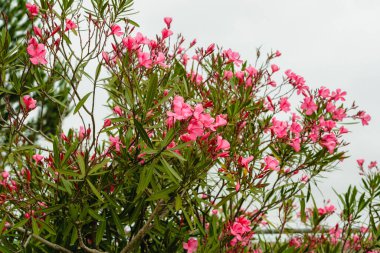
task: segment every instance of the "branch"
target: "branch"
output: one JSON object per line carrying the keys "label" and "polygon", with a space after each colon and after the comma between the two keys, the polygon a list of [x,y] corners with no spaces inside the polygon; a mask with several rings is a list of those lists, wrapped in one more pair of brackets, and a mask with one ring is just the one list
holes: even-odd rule
{"label": "branch", "polygon": [[31,236],[38,241],[53,249],[57,250],[61,252],[69,253],[73,253],[73,252],[63,247],[53,243],[37,235],[30,232],[29,232],[23,228],[20,227],[15,229],[19,231],[19,232],[26,233]]}
{"label": "branch", "polygon": [[81,232],[81,229],[79,225],[77,226],[78,234],[79,244],[81,248],[85,250],[86,252],[93,253],[106,253],[108,252],[99,251],[95,249],[92,249],[88,247],[84,244]]}
{"label": "branch", "polygon": [[164,201],[160,201],[155,208],[146,223],[138,232],[132,239],[120,252],[120,253],[124,253],[131,252],[135,246],[148,231],[152,226],[151,223],[153,220],[155,216],[160,210],[162,206],[163,202]]}

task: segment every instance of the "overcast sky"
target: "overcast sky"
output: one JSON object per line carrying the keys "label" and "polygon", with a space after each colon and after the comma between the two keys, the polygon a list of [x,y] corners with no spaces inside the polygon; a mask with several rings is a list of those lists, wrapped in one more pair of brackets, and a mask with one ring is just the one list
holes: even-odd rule
{"label": "overcast sky", "polygon": [[329,175],[322,187],[328,198],[335,198],[331,186],[339,192],[345,191],[349,183],[359,184],[360,180],[355,160],[359,158],[370,160],[380,160],[380,97],[380,0],[238,0],[234,1],[214,0],[135,0],[134,10],[140,12],[131,17],[140,24],[142,32],[150,36],[160,32],[164,25],[162,19],[166,16],[173,17],[172,30],[176,33],[182,33],[188,41],[196,38],[199,46],[207,46],[212,42],[239,52],[243,58],[253,62],[255,58],[255,49],[261,46],[264,53],[272,50],[281,50],[282,56],[276,61],[282,70],[290,69],[303,76],[309,86],[315,88],[323,85],[332,89],[341,88],[348,92],[348,102],[356,101],[358,105],[373,117],[369,126],[363,127],[361,125],[349,126],[353,131],[347,138],[351,143],[349,148],[351,157],[339,165],[341,169]]}
{"label": "overcast sky", "polygon": [[[380,0],[237,0],[233,1],[221,0],[136,0],[133,9],[138,13],[130,17],[140,25],[139,31],[151,37],[160,32],[164,26],[163,17],[169,16],[173,18],[172,28],[173,32],[183,34],[189,42],[196,37],[199,46],[207,46],[213,42],[226,49],[230,48],[240,53],[242,58],[254,63],[256,48],[261,47],[264,54],[272,50],[281,50],[282,56],[276,60],[282,71],[290,69],[303,76],[310,87],[315,88],[325,86],[331,89],[340,88],[348,92],[347,100],[349,104],[355,100],[358,105],[373,117],[369,126],[353,125],[348,126],[353,131],[345,139],[352,143],[348,148],[351,157],[340,164],[338,170],[328,175],[321,187],[326,199],[337,200],[332,187],[339,192],[344,192],[350,184],[360,184],[360,179],[355,159],[364,158],[368,162],[374,160],[380,161],[380,41]],[[109,112],[101,103],[96,105],[100,125]],[[75,117],[70,117],[66,122],[67,127],[71,127]],[[99,92],[99,101],[106,101],[105,93]],[[319,196],[318,203],[323,199]]]}

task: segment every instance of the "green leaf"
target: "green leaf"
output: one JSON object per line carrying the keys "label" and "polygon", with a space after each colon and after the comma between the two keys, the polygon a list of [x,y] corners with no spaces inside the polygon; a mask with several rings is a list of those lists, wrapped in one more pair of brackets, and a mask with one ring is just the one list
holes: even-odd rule
{"label": "green leaf", "polygon": [[71,191],[72,187],[72,184],[68,181],[62,177],[61,180],[64,186],[64,187],[70,196],[71,194],[72,196],[72,189]]}
{"label": "green leaf", "polygon": [[2,87],[0,87],[0,94],[3,92],[4,93],[16,95],[16,93],[10,91]]}
{"label": "green leaf", "polygon": [[95,219],[99,221],[105,221],[105,218],[100,215],[95,211],[90,208],[89,210],[88,208],[88,212],[90,215],[91,216]]}
{"label": "green leaf", "polygon": [[11,230],[13,230],[19,227],[21,227],[26,224],[29,220],[30,219],[24,219],[19,222],[12,226]]}
{"label": "green leaf", "polygon": [[58,210],[60,210],[66,205],[62,204],[61,204],[51,207],[38,210],[35,211],[36,214],[41,213],[45,213],[47,214],[52,213]]}
{"label": "green leaf", "polygon": [[144,192],[147,187],[149,184],[152,178],[153,173],[154,169],[150,167],[145,167],[142,170],[141,174],[140,172],[140,178],[139,183],[137,189],[137,195],[139,195]]}
{"label": "green leaf", "polygon": [[103,202],[103,200],[100,193],[99,192],[96,188],[91,182],[88,178],[87,181],[87,182],[90,187],[92,191],[96,196],[97,198]]}
{"label": "green leaf", "polygon": [[73,229],[70,242],[70,245],[75,245],[73,244],[77,241],[78,237],[78,233],[77,229]]}
{"label": "green leaf", "polygon": [[109,159],[107,158],[105,159],[101,162],[98,164],[97,164],[92,168],[90,170],[88,174],[91,175],[92,175],[98,171],[98,170],[102,168],[108,163]]}
{"label": "green leaf", "polygon": [[81,173],[81,175],[83,178],[86,174],[86,166],[83,156],[79,155],[77,157],[78,165],[80,169]]}
{"label": "green leaf", "polygon": [[5,215],[2,219],[1,223],[0,224],[0,235],[1,233],[2,232],[5,225],[5,223],[7,219],[7,215]]}
{"label": "green leaf", "polygon": [[169,194],[175,191],[178,187],[179,186],[172,186],[170,187],[155,193],[148,198],[147,201],[152,201],[160,199],[167,199],[169,198]]}
{"label": "green leaf", "polygon": [[77,178],[80,176],[77,172],[65,169],[56,169],[57,172],[63,175],[67,175],[72,177]]}
{"label": "green leaf", "polygon": [[175,199],[175,207],[176,211],[179,211],[182,207],[182,199],[178,194]]}
{"label": "green leaf", "polygon": [[303,192],[300,194],[302,194],[300,200],[300,207],[301,221],[305,223],[306,221],[306,216],[305,207],[306,203],[305,202],[305,198]]}
{"label": "green leaf", "polygon": [[158,91],[158,78],[157,74],[153,74],[149,81],[149,86],[148,91],[146,97],[145,104],[147,111],[152,105],[153,100],[156,95]]}
{"label": "green leaf", "polygon": [[32,226],[33,234],[38,235],[39,235],[40,231],[35,218],[33,216],[32,218]]}
{"label": "green leaf", "polygon": [[111,212],[114,223],[120,236],[124,237],[125,235],[125,233],[123,227],[119,218],[117,214],[115,209],[111,209]]}
{"label": "green leaf", "polygon": [[101,221],[98,227],[97,228],[96,237],[95,239],[96,245],[99,245],[102,240],[104,233],[106,229],[106,222],[104,217],[103,216],[104,221]]}
{"label": "green leaf", "polygon": [[234,196],[236,195],[236,192],[235,191],[233,192],[228,195],[224,197],[223,198],[215,207],[216,208],[218,208],[228,201]]}
{"label": "green leaf", "polygon": [[51,234],[54,235],[56,235],[56,233],[53,227],[45,222],[41,220],[37,219],[37,221],[36,219],[37,223],[39,223],[42,227],[43,228]]}
{"label": "green leaf", "polygon": [[172,179],[173,177],[176,179],[172,180],[172,181],[178,184],[178,182],[182,181],[182,180],[181,176],[177,173],[175,169],[173,169],[171,165],[161,156],[161,159],[160,159],[163,165],[164,169],[166,169],[166,174],[168,174]]}
{"label": "green leaf", "polygon": [[98,79],[102,65],[100,62],[97,67],[95,75],[95,79],[94,81],[95,83]]}
{"label": "green leaf", "polygon": [[84,104],[88,98],[92,93],[93,92],[90,92],[88,93],[79,101],[74,110],[73,114],[76,114]]}
{"label": "green leaf", "polygon": [[148,135],[143,127],[140,122],[135,119],[134,120],[134,124],[139,134],[147,145],[151,148],[153,148],[153,144],[152,144],[150,139]]}

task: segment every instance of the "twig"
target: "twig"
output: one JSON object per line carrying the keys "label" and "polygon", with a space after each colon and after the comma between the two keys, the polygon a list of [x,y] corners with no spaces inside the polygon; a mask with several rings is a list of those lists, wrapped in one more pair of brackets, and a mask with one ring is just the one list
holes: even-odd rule
{"label": "twig", "polygon": [[99,251],[95,249],[90,249],[92,248],[87,247],[83,241],[83,238],[82,237],[80,225],[77,226],[78,234],[79,244],[81,248],[85,250],[86,252],[93,253],[106,253],[108,252]]}
{"label": "twig", "polygon": [[46,239],[43,238],[24,229],[24,228],[19,227],[15,229],[19,231],[19,232],[26,233],[29,235],[31,235],[33,238],[42,243],[53,249],[57,250],[61,252],[69,253],[73,253],[73,252],[63,247],[46,240]]}
{"label": "twig", "polygon": [[148,231],[151,227],[152,226],[151,223],[153,220],[155,216],[161,209],[163,203],[164,202],[160,201],[155,208],[149,218],[145,224],[132,239],[120,252],[120,253],[124,253],[131,252],[135,246]]}

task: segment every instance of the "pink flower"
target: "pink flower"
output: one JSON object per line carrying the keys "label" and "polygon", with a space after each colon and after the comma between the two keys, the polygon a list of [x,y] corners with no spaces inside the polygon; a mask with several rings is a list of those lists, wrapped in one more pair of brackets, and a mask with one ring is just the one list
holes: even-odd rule
{"label": "pink flower", "polygon": [[28,95],[24,95],[26,96],[23,96],[23,101],[25,105],[26,110],[29,111],[30,111],[36,108],[36,100],[35,100]]}
{"label": "pink flower", "polygon": [[305,174],[304,173],[301,177],[300,181],[305,184],[309,181],[309,177]]}
{"label": "pink flower", "polygon": [[111,143],[111,147],[114,146],[116,151],[119,152],[120,150],[120,145],[122,145],[122,143],[119,139],[119,137],[115,137],[111,136],[110,135],[109,140]]}
{"label": "pink flower", "polygon": [[87,129],[87,130],[82,126],[81,125],[79,131],[79,135],[78,137],[81,142],[84,138],[89,137],[90,133],[91,133],[91,129]]}
{"label": "pink flower", "polygon": [[237,193],[240,189],[240,185],[241,186],[239,182],[235,185],[235,190]]}
{"label": "pink flower", "polygon": [[221,150],[226,151],[230,149],[230,143],[226,140],[222,138],[222,137],[218,135],[217,138],[217,148],[216,146],[215,151]]}
{"label": "pink flower", "polygon": [[235,221],[230,228],[230,230],[231,234],[235,236],[235,237],[238,241],[242,241],[243,239],[242,237],[244,233],[249,232],[251,231],[250,222],[249,220],[242,216],[236,218]]}
{"label": "pink flower", "polygon": [[40,37],[41,39],[42,37],[42,32],[40,28],[36,26],[33,26],[33,30],[36,36]]}
{"label": "pink flower", "polygon": [[291,104],[289,102],[287,97],[281,97],[279,102],[280,108],[281,111],[288,112],[290,111],[290,108]]}
{"label": "pink flower", "polygon": [[321,140],[321,144],[322,146],[327,148],[329,153],[332,154],[334,151],[337,144],[337,139],[334,133],[329,133],[324,135]]}
{"label": "pink flower", "polygon": [[364,111],[359,111],[361,112],[358,112],[357,116],[361,121],[363,126],[366,125],[368,125],[368,123],[371,119],[371,116],[370,115],[365,113]]}
{"label": "pink flower", "polygon": [[371,169],[375,167],[377,167],[377,161],[371,161],[369,165],[368,166],[369,169]]}
{"label": "pink flower", "polygon": [[223,56],[227,58],[228,59],[228,63],[233,63],[238,66],[240,66],[240,64],[244,61],[240,60],[240,56],[239,53],[235,52],[234,52],[230,49],[227,50],[224,50],[223,52]]}
{"label": "pink flower", "polygon": [[137,32],[135,38],[136,43],[138,44],[142,44],[149,45],[150,41],[146,36],[144,36],[139,32]]}
{"label": "pink flower", "polygon": [[187,250],[187,253],[191,253],[196,252],[198,246],[198,242],[196,238],[189,238],[188,242],[187,243],[183,242],[183,249]]}
{"label": "pink flower", "polygon": [[105,119],[104,122],[103,126],[104,128],[110,126],[112,123],[110,119]]}
{"label": "pink flower", "polygon": [[194,118],[193,117],[190,121],[189,126],[188,124],[187,130],[189,135],[193,136],[192,139],[195,140],[196,138],[197,137],[202,136],[204,133],[203,124],[199,121]]}
{"label": "pink flower", "polygon": [[279,68],[276,64],[272,64],[271,67],[272,73],[274,73],[278,71],[279,69]]}
{"label": "pink flower", "polygon": [[252,156],[248,156],[250,157],[245,158],[241,156],[240,156],[238,160],[239,164],[247,169],[248,169],[248,164],[255,158]]}
{"label": "pink flower", "polygon": [[366,160],[362,159],[358,159],[357,162],[359,166],[359,167],[363,167],[364,161]]}
{"label": "pink flower", "polygon": [[318,95],[323,98],[325,98],[325,99],[329,97],[330,93],[330,90],[327,88],[323,86],[319,88],[318,91]]}
{"label": "pink flower", "polygon": [[170,117],[174,117],[174,119],[179,120],[183,120],[187,119],[192,116],[193,113],[191,107],[187,104],[184,101],[183,97],[179,96],[175,96],[174,100],[173,101],[173,111],[175,112],[167,112],[167,115]]}
{"label": "pink flower", "polygon": [[289,79],[289,83],[293,85],[297,90],[297,94],[301,94],[301,93],[306,96],[306,91],[310,90],[309,89],[309,87],[305,85],[305,81],[303,77],[299,75],[298,75],[290,70],[286,70],[285,73]]}
{"label": "pink flower", "polygon": [[344,134],[349,132],[348,129],[343,126],[342,125],[339,129],[339,134]]}
{"label": "pink flower", "polygon": [[298,138],[295,138],[291,140],[290,141],[289,145],[293,147],[293,149],[297,152],[299,152],[301,148],[301,139],[297,137]]}
{"label": "pink flower", "polygon": [[334,205],[330,204],[331,205],[327,205],[323,208],[318,208],[318,214],[321,215],[330,214],[334,213],[334,212],[336,209]]}
{"label": "pink flower", "polygon": [[163,40],[171,36],[173,33],[172,31],[166,28],[165,28],[161,31],[162,37]]}
{"label": "pink flower", "polygon": [[195,72],[192,72],[190,73],[187,74],[188,79],[189,77],[191,81],[197,83],[195,84],[200,85],[202,83],[203,79],[202,75],[199,74]]}
{"label": "pink flower", "polygon": [[275,55],[276,57],[280,57],[281,56],[281,52],[278,50],[276,50]]}
{"label": "pink flower", "polygon": [[31,38],[28,43],[27,51],[30,56],[30,60],[32,63],[32,64],[36,65],[40,63],[43,64],[47,64],[47,60],[45,58],[46,52],[44,44],[40,43],[39,44],[35,38]]}
{"label": "pink flower", "polygon": [[227,125],[226,115],[224,115],[220,114],[222,115],[217,115],[215,121],[215,123],[210,126],[210,130],[215,131],[216,131],[216,128]]}
{"label": "pink flower", "polygon": [[117,114],[118,116],[122,116],[123,115],[123,111],[122,110],[119,106],[115,106],[113,109],[113,112]]}
{"label": "pink flower", "polygon": [[40,163],[44,158],[45,157],[39,154],[36,154],[31,157],[35,160],[36,163]]}
{"label": "pink flower", "polygon": [[209,45],[206,50],[206,55],[208,55],[212,53],[214,51],[215,47],[215,43],[213,43]]}
{"label": "pink flower", "polygon": [[102,57],[106,63],[107,64],[109,64],[110,60],[110,57],[108,53],[104,51],[102,53]]}
{"label": "pink flower", "polygon": [[336,209],[336,207],[332,204],[328,205],[326,205],[325,208],[326,213],[330,213],[330,214],[334,212]]}
{"label": "pink flower", "polygon": [[257,75],[257,71],[254,67],[250,65],[251,66],[248,66],[245,70],[248,74],[248,76],[252,77]]}
{"label": "pink flower", "polygon": [[300,248],[302,244],[302,242],[300,238],[297,238],[293,237],[289,242],[289,246],[297,248]]}
{"label": "pink flower", "polygon": [[73,29],[77,28],[77,24],[70,19],[66,19],[66,26],[65,31],[71,30],[75,30]]}
{"label": "pink flower", "polygon": [[7,179],[9,176],[9,172],[7,171],[3,171],[2,173],[2,177],[3,179]]}
{"label": "pink flower", "polygon": [[223,76],[223,78],[227,80],[228,81],[232,79],[230,78],[232,78],[234,74],[231,72],[233,71],[225,70]]}
{"label": "pink flower", "polygon": [[343,108],[339,108],[337,109],[333,112],[332,118],[335,120],[340,121],[342,121],[346,116],[346,112],[345,114],[346,110]]}
{"label": "pink flower", "polygon": [[295,122],[292,122],[291,126],[290,127],[290,131],[295,134],[297,135],[300,134],[301,130],[302,132],[302,127],[299,123]]}
{"label": "pink flower", "polygon": [[26,3],[26,7],[28,10],[31,16],[37,16],[39,11],[39,7],[38,6],[34,4]]}
{"label": "pink flower", "polygon": [[127,51],[131,51],[135,50],[139,48],[139,45],[133,37],[129,36],[127,37],[122,39],[122,42],[123,46],[127,48],[129,50]]}
{"label": "pink flower", "polygon": [[111,27],[111,30],[110,35],[122,36],[124,33],[121,29],[121,27],[119,25],[115,24],[114,23]]}
{"label": "pink flower", "polygon": [[171,21],[172,23],[172,18],[170,17],[166,17],[165,16],[164,21],[168,29],[170,29]]}
{"label": "pink flower", "polygon": [[269,155],[267,155],[264,159],[265,165],[264,170],[268,170],[269,169],[274,171],[278,171],[280,169],[279,166],[279,161],[275,158]]}
{"label": "pink flower", "polygon": [[337,89],[337,90],[332,92],[331,97],[333,100],[338,101],[340,100],[345,101],[345,100],[344,96],[348,93],[346,92],[342,92],[341,89]]}
{"label": "pink flower", "polygon": [[331,102],[329,102],[326,104],[326,108],[325,108],[327,112],[332,113],[336,110],[336,106]]}
{"label": "pink flower", "polygon": [[336,223],[335,227],[331,228],[329,231],[329,232],[331,239],[332,244],[337,244],[341,236],[343,230],[339,228],[339,225],[337,224]]}
{"label": "pink flower", "polygon": [[316,104],[314,102],[312,97],[306,97],[305,96],[304,101],[301,106],[301,110],[302,109],[304,110],[306,115],[310,115],[314,113],[317,109],[318,108]]}
{"label": "pink flower", "polygon": [[156,59],[155,64],[157,64],[164,68],[168,67],[167,66],[165,63],[166,57],[165,59],[165,55],[161,52],[159,52]]}
{"label": "pink flower", "polygon": [[146,52],[139,52],[138,55],[138,59],[140,66],[142,66],[148,69],[152,67],[152,63],[153,63],[151,59],[150,58],[150,54]]}
{"label": "pink flower", "polygon": [[284,121],[280,121],[273,117],[272,120],[272,126],[270,128],[273,133],[279,138],[283,138],[287,136],[287,131],[288,123]]}

